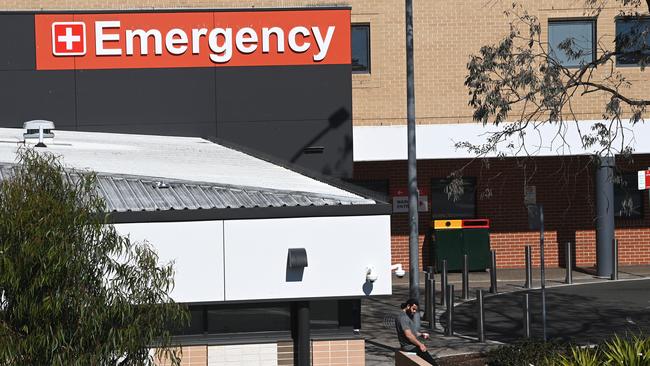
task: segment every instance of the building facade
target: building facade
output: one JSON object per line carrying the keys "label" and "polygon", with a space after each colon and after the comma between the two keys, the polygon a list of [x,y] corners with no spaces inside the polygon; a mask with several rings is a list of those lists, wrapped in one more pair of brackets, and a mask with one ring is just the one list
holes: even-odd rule
{"label": "building facade", "polygon": [[[416,112],[417,122],[419,126],[472,124],[472,111],[468,104],[467,88],[463,85],[469,55],[477,53],[481,46],[497,42],[508,30],[508,19],[503,12],[512,8],[511,2],[474,0],[460,4],[440,1],[418,2],[414,3]],[[356,51],[367,54],[352,74],[352,122],[354,127],[404,126],[406,122],[405,77],[404,11],[402,2],[393,0],[365,1],[350,0],[334,5],[351,6],[354,44],[365,44],[366,49]],[[575,241],[577,265],[586,266],[593,265],[594,251],[586,248],[593,247],[593,198],[588,187],[593,181],[593,169],[581,170],[581,175],[567,173],[566,180],[584,182],[579,187],[568,183],[562,194],[579,200],[575,203],[560,196],[555,185],[533,184],[535,177],[508,163],[508,177],[499,173],[499,179],[508,181],[509,191],[506,198],[495,193],[487,199],[484,195],[476,201],[476,215],[492,219],[492,244],[499,253],[499,266],[514,267],[523,265],[523,245],[534,242],[537,235],[525,229],[525,220],[501,219],[504,212],[513,212],[516,217],[525,217],[525,208],[515,202],[522,200],[524,187],[514,182],[518,181],[536,186],[538,198],[547,202],[550,235],[559,237],[550,247],[560,247],[564,241]],[[521,1],[522,8],[539,18],[543,36],[548,40],[549,26],[566,21],[591,22],[595,40],[605,46],[614,44],[617,20],[622,9],[613,1],[597,15],[581,1]],[[242,8],[243,3],[230,1],[119,1],[97,2],[78,0],[74,1],[2,1],[0,5],[4,11],[31,11],[169,9]],[[387,195],[405,186],[406,167],[402,156],[370,156],[354,159],[354,179],[360,181],[375,181]],[[618,219],[623,264],[645,263],[650,249],[648,241],[648,220],[643,210],[648,204],[647,193],[641,193],[641,215]],[[452,161],[421,157],[420,188],[427,191],[432,178],[443,178],[456,168],[465,164],[463,160]],[[591,94],[577,99],[573,110],[579,119],[587,121],[601,119],[606,98],[603,94]],[[393,254],[395,261],[407,264],[406,216],[396,213],[393,217]],[[628,95],[636,97],[647,95],[647,73],[637,66],[626,65],[618,68],[632,83]],[[295,7],[333,5],[327,1],[269,1],[253,1],[249,7],[262,8]],[[497,170],[476,167],[469,170],[468,174],[484,177],[477,180],[476,192],[489,189]],[[423,264],[427,264],[428,245],[424,242],[434,207],[420,215]],[[632,165],[625,164],[625,173],[647,167],[647,152],[640,149]],[[569,227],[552,223],[567,223],[566,214],[572,219]],[[318,165],[322,172],[331,175],[331,169]],[[338,155],[350,153],[343,147],[338,147]],[[555,162],[543,163],[552,171]],[[551,259],[550,264],[560,264],[562,259]],[[551,250],[550,255],[558,258],[562,255]],[[585,202],[592,202],[590,210],[584,207]],[[350,169],[346,168],[343,176],[349,176]],[[459,151],[458,158],[468,157]]]}
{"label": "building facade", "polygon": [[[282,93],[266,90],[228,90],[214,95],[230,98],[236,107],[225,116],[214,101],[205,99],[206,117],[195,115],[198,122],[214,122],[214,132],[203,129],[171,128],[169,123],[156,127],[155,133],[223,139],[319,173],[349,180],[383,195],[391,202],[404,195],[407,179],[405,140],[406,110],[405,14],[403,1],[391,0],[301,1],[257,0],[246,2],[227,0],[91,1],[87,0],[45,1],[0,1],[0,11],[13,14],[60,12],[175,11],[253,8],[257,9],[329,7],[351,8],[351,63],[349,80],[334,64],[332,73],[302,75],[299,69],[259,76],[253,68],[219,81],[228,84],[244,79],[272,78],[274,83],[287,83]],[[509,30],[509,19],[503,12],[513,9],[511,0],[454,2],[434,0],[414,2],[416,120],[418,127],[418,186],[427,201],[419,215],[421,266],[432,264],[431,220],[454,217],[490,219],[490,245],[496,252],[499,267],[510,268],[524,266],[524,245],[533,245],[534,262],[538,263],[538,232],[529,229],[525,200],[534,197],[536,203],[543,204],[546,215],[546,264],[564,267],[564,245],[573,243],[575,266],[590,267],[596,265],[596,168],[587,151],[541,153],[532,157],[511,157],[474,160],[470,154],[454,147],[454,142],[474,138],[484,132],[473,120],[465,81],[469,57],[485,45],[498,42]],[[650,167],[650,149],[643,139],[646,126],[637,126],[635,152],[630,159],[618,157],[616,172],[618,176],[613,206],[621,265],[650,264],[650,202],[647,191],[634,190],[636,171]],[[613,0],[597,14],[585,6],[585,1],[547,0],[543,1],[521,0],[521,9],[539,18],[544,42],[553,40],[558,34],[591,34],[589,47],[614,47],[622,8]],[[401,263],[408,269],[408,215],[396,208],[391,217],[392,263]],[[607,96],[595,93],[577,98],[573,104],[575,116],[586,125],[602,118]],[[641,99],[650,95],[648,72],[633,63],[618,63],[616,69],[632,82],[627,94]],[[467,193],[453,211],[442,201],[445,179],[462,166]],[[3,108],[2,126],[17,127],[25,120],[49,116],[32,116],[29,103],[20,108]],[[112,132],[147,132],[137,120],[124,121]],[[293,121],[278,129],[288,110],[302,109],[303,119]],[[85,126],[77,120],[62,128],[97,130],[98,123]],[[190,106],[204,93],[180,92]],[[0,41],[3,49],[16,47],[8,37]],[[4,100],[16,100],[9,89],[3,92]],[[326,348],[339,355],[339,342]],[[308,119],[316,121],[308,130],[301,130]],[[162,111],[155,118],[170,119],[169,113]],[[629,211],[620,208],[623,201],[632,203]],[[44,88],[40,97],[46,103],[49,90]],[[322,94],[333,102],[323,107]],[[27,99],[31,92],[24,88],[21,99]],[[151,106],[170,102],[152,99]],[[194,75],[193,83],[199,83],[204,75]],[[260,137],[252,143],[241,136]],[[150,91],[164,86],[151,82]],[[174,122],[183,123],[183,115],[179,113]],[[84,99],[83,92],[72,100]],[[307,81],[312,87],[299,86]],[[97,104],[88,107],[95,112]],[[122,101],[128,105],[129,95]]]}

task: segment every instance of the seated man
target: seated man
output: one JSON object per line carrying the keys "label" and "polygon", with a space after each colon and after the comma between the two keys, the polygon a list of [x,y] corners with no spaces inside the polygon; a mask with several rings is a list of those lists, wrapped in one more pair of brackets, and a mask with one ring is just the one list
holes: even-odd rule
{"label": "seated man", "polygon": [[400,343],[401,350],[407,352],[414,352],[421,358],[433,365],[437,365],[437,363],[434,359],[431,354],[428,353],[425,345],[416,338],[420,336],[424,339],[429,339],[429,333],[420,333],[416,326],[414,319],[414,316],[419,316],[418,311],[418,302],[414,299],[409,299],[400,306],[402,310],[395,322],[398,339]]}

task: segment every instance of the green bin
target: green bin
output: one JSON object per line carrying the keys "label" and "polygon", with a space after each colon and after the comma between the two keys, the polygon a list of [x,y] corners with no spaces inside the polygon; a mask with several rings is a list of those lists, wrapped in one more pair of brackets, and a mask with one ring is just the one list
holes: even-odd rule
{"label": "green bin", "polygon": [[468,219],[466,220],[437,220],[433,221],[432,251],[434,258],[433,263],[435,263],[437,269],[441,269],[443,260],[447,259],[447,267],[449,271],[458,271],[462,270],[463,255],[468,254],[469,268],[470,271],[483,271],[490,267],[490,258],[489,219]]}

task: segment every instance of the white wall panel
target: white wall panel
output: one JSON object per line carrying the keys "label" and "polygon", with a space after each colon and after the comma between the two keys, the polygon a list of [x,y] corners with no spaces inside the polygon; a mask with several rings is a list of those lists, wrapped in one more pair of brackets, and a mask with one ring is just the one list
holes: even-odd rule
{"label": "white wall panel", "polygon": [[[583,149],[581,136],[576,126],[579,125],[583,133],[591,133],[591,128],[597,123],[610,123],[606,121],[594,121],[584,120],[577,124],[568,122],[562,126],[547,123],[528,127],[524,144],[516,136],[506,139],[497,146],[497,150],[488,154],[488,158],[502,154],[506,156],[557,156],[594,154],[601,149],[599,145]],[[416,125],[416,142],[418,160],[470,158],[477,156],[464,149],[457,149],[455,143],[466,141],[477,145],[484,144],[489,134],[498,131],[502,128],[490,124],[485,126],[479,123],[462,123],[458,124],[446,124]],[[353,157],[355,162],[372,161],[407,160],[407,128],[405,124],[398,126],[355,126],[353,132]],[[650,139],[644,137],[650,135],[650,123],[639,123],[632,125],[624,122],[623,129],[615,136],[613,146],[614,151],[622,146],[628,146],[634,149],[635,154],[650,154]]]}
{"label": "white wall panel", "polygon": [[[379,216],[295,218],[286,219],[230,220],[224,222],[226,301],[243,300],[324,297],[382,295],[391,293],[390,250],[390,216]],[[304,269],[301,280],[287,276],[288,248],[306,248],[309,266]],[[366,282],[366,268],[373,265],[378,272],[378,279],[371,285]]]}
{"label": "white wall panel", "polygon": [[117,224],[115,226],[119,233],[130,236],[132,240],[139,241],[145,240],[152,244],[158,252],[160,261],[164,263],[175,260],[175,287],[171,294],[172,298],[178,302],[224,301],[223,243],[223,221],[205,221],[203,222],[177,222],[153,223]]}

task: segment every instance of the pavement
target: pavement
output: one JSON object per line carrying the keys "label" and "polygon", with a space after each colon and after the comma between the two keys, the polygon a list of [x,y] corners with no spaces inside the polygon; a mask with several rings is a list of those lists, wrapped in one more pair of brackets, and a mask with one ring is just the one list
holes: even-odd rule
{"label": "pavement", "polygon": [[[597,277],[592,268],[573,271],[573,285],[564,284],[566,272],[563,268],[551,268],[546,270],[547,329],[549,338],[559,338],[584,343],[596,342],[615,333],[620,334],[629,331],[650,330],[650,266],[620,267],[618,282]],[[455,284],[454,337],[443,336],[447,309],[440,306],[440,276],[436,275],[436,321],[431,340],[425,342],[430,352],[441,360],[468,357],[480,354],[495,347],[521,338],[523,312],[522,305],[523,293],[530,292],[533,337],[542,337],[541,317],[537,315],[541,313],[539,269],[533,269],[533,290],[524,288],[525,274],[524,269],[500,269],[497,273],[498,295],[486,294],[490,286],[489,274],[485,272],[471,272],[469,279],[471,296],[469,300],[460,300],[461,273],[449,273],[449,284]],[[399,346],[395,333],[394,320],[400,304],[408,298],[408,275],[402,278],[393,277],[393,294],[389,296],[370,297],[362,299],[362,327],[361,334],[366,340],[366,365],[394,365],[394,352]],[[476,307],[473,295],[479,288],[485,291],[485,305],[486,343],[478,343],[476,336]],[[424,298],[424,274],[420,274],[420,294]],[[423,328],[428,328],[428,321],[422,321]]]}

